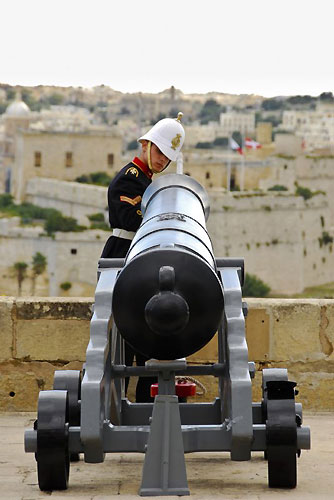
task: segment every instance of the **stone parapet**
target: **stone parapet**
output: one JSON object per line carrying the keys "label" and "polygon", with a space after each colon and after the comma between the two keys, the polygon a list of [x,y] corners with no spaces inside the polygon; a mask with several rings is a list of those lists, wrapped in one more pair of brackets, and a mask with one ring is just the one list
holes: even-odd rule
{"label": "stone parapet", "polygon": [[[93,300],[88,298],[30,298],[0,297],[0,411],[36,411],[38,394],[41,389],[52,388],[53,372],[58,369],[80,369],[85,359],[86,348],[89,340],[89,326]],[[302,299],[248,299],[249,313],[246,322],[246,331],[249,350],[249,360],[255,361],[257,370],[254,385],[254,400],[261,400],[261,372],[264,367],[287,367],[291,380],[297,381],[299,392],[298,400],[308,409],[334,411],[334,300]],[[202,349],[187,359],[195,364],[215,362],[217,358],[217,337]],[[212,400],[217,394],[217,381],[211,377],[200,378],[208,390],[205,396],[197,396],[197,401]],[[130,385],[130,398],[133,393],[134,381]]]}

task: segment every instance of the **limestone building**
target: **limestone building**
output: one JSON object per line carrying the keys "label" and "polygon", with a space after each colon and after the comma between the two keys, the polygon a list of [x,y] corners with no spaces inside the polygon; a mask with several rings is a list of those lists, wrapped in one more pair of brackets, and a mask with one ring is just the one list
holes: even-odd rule
{"label": "limestone building", "polygon": [[107,131],[67,132],[50,132],[27,130],[19,130],[16,137],[16,151],[10,190],[16,200],[23,200],[27,181],[34,177],[40,177],[71,181],[84,174],[100,171],[113,175],[121,166],[121,155],[122,141],[121,137]]}
{"label": "limestone building", "polygon": [[10,192],[10,181],[15,158],[15,143],[17,134],[19,130],[26,130],[28,129],[32,119],[32,114],[29,108],[21,99],[20,94],[17,94],[15,100],[7,108],[3,116],[3,129],[0,159],[0,193],[5,192]]}
{"label": "limestone building", "polygon": [[304,141],[304,147],[309,150],[328,148],[332,149],[334,152],[334,109],[323,109],[321,107],[314,111],[300,111],[296,110],[284,111],[283,114],[282,129],[293,132]]}
{"label": "limestone building", "polygon": [[221,132],[223,137],[227,137],[231,136],[233,132],[237,131],[244,135],[253,135],[255,132],[255,112],[244,113],[232,112],[220,113],[220,120]]}
{"label": "limestone building", "polygon": [[260,143],[262,145],[268,145],[272,143],[272,124],[269,122],[258,122],[256,128],[256,141]]}

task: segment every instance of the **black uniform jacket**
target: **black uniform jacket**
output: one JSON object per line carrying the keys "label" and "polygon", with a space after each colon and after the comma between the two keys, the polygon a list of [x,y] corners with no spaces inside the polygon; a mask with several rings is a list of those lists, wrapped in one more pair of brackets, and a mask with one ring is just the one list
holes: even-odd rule
{"label": "black uniform jacket", "polygon": [[[134,160],[121,169],[109,185],[108,193],[109,220],[111,228],[117,228],[136,232],[142,221],[142,214],[140,209],[142,197],[144,192],[151,182],[152,174],[146,165],[137,157]],[[102,253],[101,257],[106,258],[120,258],[125,257],[132,240],[111,236],[106,243]]]}

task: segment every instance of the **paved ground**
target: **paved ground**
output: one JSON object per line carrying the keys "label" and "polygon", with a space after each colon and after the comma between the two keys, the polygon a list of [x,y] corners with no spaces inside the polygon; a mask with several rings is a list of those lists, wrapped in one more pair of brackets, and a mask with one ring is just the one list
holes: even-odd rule
{"label": "paved ground", "polygon": [[[256,453],[250,462],[231,462],[227,453],[208,453],[188,454],[186,457],[187,471],[191,496],[205,500],[214,498],[231,499],[273,499],[334,499],[334,413],[321,414],[306,414],[303,424],[311,426],[312,450],[303,452],[298,464],[298,487],[294,490],[269,490],[267,486],[267,468],[261,453]],[[110,500],[120,495],[125,499],[133,499],[137,497],[140,484],[143,460],[143,454],[122,454],[108,455],[103,464],[87,464],[82,461],[71,466],[70,487],[64,492],[42,493],[38,487],[34,454],[24,454],[23,443],[24,427],[31,427],[34,418],[34,414],[0,414],[0,499],[33,500],[43,498],[95,500]],[[170,499],[179,497],[164,497]]]}

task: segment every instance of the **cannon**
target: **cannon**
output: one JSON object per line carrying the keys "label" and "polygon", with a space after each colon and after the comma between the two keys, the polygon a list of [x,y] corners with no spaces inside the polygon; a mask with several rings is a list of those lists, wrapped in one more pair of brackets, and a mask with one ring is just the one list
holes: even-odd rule
{"label": "cannon", "polygon": [[[145,454],[140,492],[141,496],[166,495],[189,495],[184,453],[200,451],[228,451],[232,460],[249,461],[252,452],[263,451],[268,464],[268,482],[270,487],[293,488],[297,485],[297,457],[302,449],[310,449],[310,429],[302,425],[302,406],[295,402],[295,382],[289,381],[286,369],[264,369],[262,373],[262,401],[252,403],[252,379],[255,374],[255,363],[249,362],[245,331],[246,303],[242,301],[242,287],[244,279],[244,261],[240,258],[215,258],[205,224],[209,214],[209,200],[206,191],[192,178],[178,174],[163,175],[151,184],[143,196],[142,205],[143,220],[125,259],[100,259],[98,266],[98,280],[85,364],[82,375],[79,371],[56,371],[53,391],[40,391],[36,423],[25,434],[25,450],[35,453],[40,490],[67,489],[71,463],[83,454],[85,462],[96,463],[103,461],[106,453],[141,452]],[[185,402],[176,395],[176,376],[210,375],[218,378],[219,393],[213,402]],[[125,377],[157,376],[158,385],[153,403],[133,403],[125,396]],[[208,343],[216,334],[218,338],[218,358],[214,364],[190,365],[186,358]],[[144,366],[124,366],[124,341],[149,358]]]}

